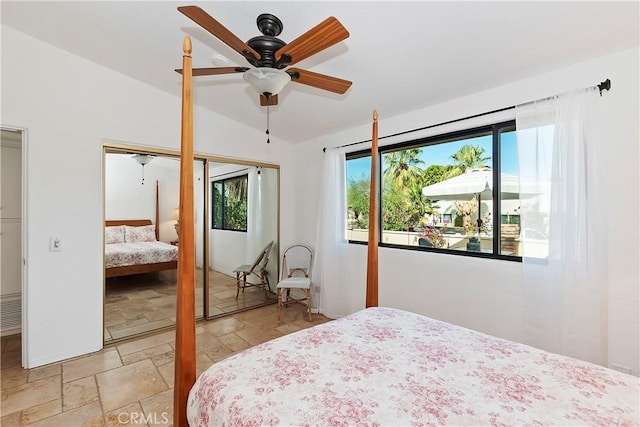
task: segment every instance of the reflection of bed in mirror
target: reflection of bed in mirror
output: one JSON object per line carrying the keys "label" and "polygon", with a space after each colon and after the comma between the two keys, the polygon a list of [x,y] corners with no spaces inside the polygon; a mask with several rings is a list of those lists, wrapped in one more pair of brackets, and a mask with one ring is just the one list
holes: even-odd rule
{"label": "reflection of bed in mirror", "polygon": [[105,274],[106,278],[176,269],[178,249],[177,247],[158,240],[158,230],[151,220],[106,220],[105,225]]}
{"label": "reflection of bed in mirror", "polygon": [[159,185],[156,180],[155,191],[155,224],[149,219],[105,220],[105,274],[106,278],[177,269],[178,247],[159,241]]}

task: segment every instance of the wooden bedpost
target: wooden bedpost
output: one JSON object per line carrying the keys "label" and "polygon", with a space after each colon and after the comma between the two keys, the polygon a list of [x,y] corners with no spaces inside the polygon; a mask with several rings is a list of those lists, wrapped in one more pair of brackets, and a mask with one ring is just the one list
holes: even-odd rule
{"label": "wooden bedpost", "polygon": [[378,208],[378,187],[377,183],[378,179],[378,115],[377,110],[373,110],[373,116],[372,135],[371,158],[370,198],[369,215],[368,255],[367,266],[366,306],[367,307],[378,307],[378,247],[379,231]]}
{"label": "wooden bedpost", "polygon": [[159,240],[159,182],[160,181],[156,180],[155,191],[155,234],[156,240],[160,241]]}
{"label": "wooden bedpost", "polygon": [[174,427],[184,427],[188,426],[186,415],[187,398],[190,390],[195,382],[195,244],[193,180],[194,176],[192,92],[192,71],[191,54],[192,48],[190,36],[185,36],[183,44],[182,122],[180,168],[180,201],[179,205],[180,237],[178,261],[177,306],[176,322],[175,361],[173,423]]}

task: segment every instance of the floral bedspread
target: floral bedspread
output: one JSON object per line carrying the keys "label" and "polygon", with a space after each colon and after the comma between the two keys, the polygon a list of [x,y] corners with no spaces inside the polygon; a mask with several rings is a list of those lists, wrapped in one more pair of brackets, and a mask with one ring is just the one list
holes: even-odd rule
{"label": "floral bedspread", "polygon": [[294,333],[249,349],[213,365],[199,377],[189,396],[187,411],[189,426],[258,425],[308,425],[312,426],[381,425],[405,426],[414,425],[575,425],[614,426],[639,424],[639,378],[591,364],[483,334],[407,312],[386,308],[369,308],[347,317]]}
{"label": "floral bedspread", "polygon": [[176,261],[179,252],[177,247],[163,242],[156,241],[152,242],[120,243],[105,244],[105,264],[106,268],[113,267]]}

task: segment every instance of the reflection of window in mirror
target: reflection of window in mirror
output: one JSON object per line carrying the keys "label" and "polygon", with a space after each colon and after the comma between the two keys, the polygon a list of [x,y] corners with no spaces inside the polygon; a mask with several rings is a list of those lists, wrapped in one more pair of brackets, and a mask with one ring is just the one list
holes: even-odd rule
{"label": "reflection of window in mirror", "polygon": [[248,175],[235,176],[230,178],[219,179],[212,182],[212,228],[224,230],[247,231]]}

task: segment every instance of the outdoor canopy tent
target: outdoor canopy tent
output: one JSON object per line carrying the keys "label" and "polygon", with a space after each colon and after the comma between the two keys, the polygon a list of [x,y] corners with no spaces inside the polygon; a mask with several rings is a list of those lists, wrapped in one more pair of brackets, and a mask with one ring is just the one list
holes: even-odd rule
{"label": "outdoor canopy tent", "polygon": [[[422,188],[422,194],[427,198],[431,200],[468,200],[475,195],[483,199],[492,199],[493,195],[493,171],[487,167],[482,169],[474,169],[457,176]],[[501,174],[501,197],[503,200],[508,199],[520,199],[520,189],[519,180],[517,176],[505,174]]]}
{"label": "outdoor canopy tent", "polygon": [[[454,177],[422,188],[422,194],[427,198],[431,200],[470,200],[473,196],[477,196],[478,200],[478,226],[481,227],[481,206],[482,199],[489,200],[493,198],[493,170],[488,168],[473,169],[462,174]],[[501,200],[515,200],[521,198],[519,180],[517,176],[506,174],[501,174]]]}

